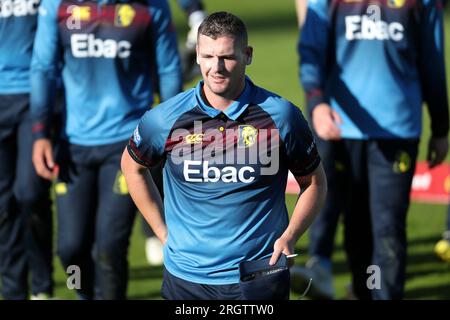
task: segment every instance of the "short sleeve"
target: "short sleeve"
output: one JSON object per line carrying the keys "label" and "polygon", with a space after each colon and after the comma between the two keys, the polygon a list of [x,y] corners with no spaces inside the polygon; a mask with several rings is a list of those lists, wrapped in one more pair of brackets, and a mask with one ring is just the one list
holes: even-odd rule
{"label": "short sleeve", "polygon": [[155,165],[163,158],[164,154],[165,141],[167,136],[165,128],[163,127],[158,110],[155,107],[154,109],[147,111],[141,119],[129,140],[127,147],[127,149],[131,157],[138,163],[147,167],[151,167]]}
{"label": "short sleeve", "polygon": [[299,108],[295,107],[294,105],[290,105],[289,116],[285,118],[282,133],[282,137],[288,161],[288,169],[292,172],[294,176],[304,176],[310,174],[317,168],[320,163],[320,157],[311,131],[307,122]]}

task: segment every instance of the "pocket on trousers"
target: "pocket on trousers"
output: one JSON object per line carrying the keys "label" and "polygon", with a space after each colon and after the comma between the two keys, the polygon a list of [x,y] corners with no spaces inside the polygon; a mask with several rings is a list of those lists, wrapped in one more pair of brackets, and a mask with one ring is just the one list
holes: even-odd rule
{"label": "pocket on trousers", "polygon": [[269,265],[270,258],[254,261],[242,261],[239,266],[240,274],[240,288],[245,299],[252,300],[288,300],[290,291],[290,272],[287,263],[286,255],[282,255],[276,264],[272,266]]}

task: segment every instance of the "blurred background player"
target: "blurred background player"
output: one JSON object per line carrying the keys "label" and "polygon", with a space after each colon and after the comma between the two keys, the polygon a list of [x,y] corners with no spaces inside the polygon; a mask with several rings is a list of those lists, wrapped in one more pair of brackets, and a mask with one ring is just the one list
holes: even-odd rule
{"label": "blurred background player", "polygon": [[[422,103],[426,101],[431,120],[431,136],[428,146],[428,159],[430,168],[440,164],[445,158],[448,148],[448,131],[449,123],[444,58],[442,3],[438,0],[425,0],[413,3],[399,0],[389,0],[380,4],[363,1],[344,1],[331,5],[325,0],[308,2],[308,10],[299,45],[301,60],[301,80],[307,96],[307,102],[314,130],[319,138],[317,142],[325,167],[337,168],[336,164],[341,163],[339,175],[333,187],[333,176],[327,172],[329,183],[329,203],[319,217],[323,222],[321,230],[312,228],[312,242],[316,236],[329,245],[320,252],[307,263],[307,273],[298,268],[295,277],[313,278],[312,285],[319,284],[315,265],[329,273],[332,269],[328,259],[339,210],[344,208],[345,246],[352,276],[354,294],[361,299],[399,299],[403,298],[406,264],[406,221],[412,177],[414,172],[422,120]],[[380,267],[381,287],[370,290],[366,284],[369,264]],[[344,187],[334,203],[330,201],[341,183]]]}
{"label": "blurred background player", "polygon": [[183,81],[188,82],[192,80],[196,77],[201,75],[199,67],[196,61],[196,52],[197,36],[198,28],[208,13],[205,12],[203,1],[201,0],[177,0],[180,7],[182,8],[186,15],[188,20],[189,31],[186,38],[185,49],[182,53]]}
{"label": "blurred background player", "polygon": [[54,284],[52,277],[52,215],[49,194],[50,184],[37,176],[31,161],[32,144],[29,94],[30,90],[29,74],[33,45],[37,24],[37,15],[39,0],[33,1],[17,0],[9,5],[0,1],[0,41],[2,48],[0,52],[0,276],[3,299],[27,299],[29,295],[28,277],[31,272],[31,299],[45,299],[52,296]]}
{"label": "blurred background player", "polygon": [[[436,243],[435,247],[434,249],[437,256],[444,261],[449,262],[450,264],[450,202],[447,208],[447,223],[446,230],[442,235],[442,239]],[[448,10],[450,1],[446,0],[444,0],[444,5],[446,10]]]}
{"label": "blurred background player", "polygon": [[[189,29],[187,36],[184,50],[181,53],[181,58],[183,73],[183,81],[186,83],[201,75],[199,66],[196,62],[196,54],[197,34],[198,28],[208,13],[205,12],[203,0],[178,0],[178,3],[187,16]],[[145,252],[148,263],[152,266],[161,266],[163,263],[163,248],[162,244],[145,221],[143,219],[142,224],[142,228],[146,237],[145,248]],[[162,197],[163,197],[162,179],[162,169],[161,164],[150,169],[151,171],[152,177]]]}
{"label": "blurred background player", "polygon": [[[343,186],[339,186],[339,175],[343,169],[343,165],[334,155],[332,146],[323,141],[316,133],[314,126],[312,126],[313,135],[320,154],[323,160],[324,169],[327,177],[328,191],[325,203],[320,213],[316,218],[309,229],[309,234],[308,253],[310,257],[306,264],[306,267],[296,265],[291,268],[292,289],[297,292],[303,293],[308,286],[310,279],[312,280],[310,289],[305,293],[309,298],[316,299],[333,299],[335,295],[332,273],[332,262],[331,260],[334,247],[334,240],[340,213],[342,195],[340,192]],[[301,30],[306,19],[307,7],[307,0],[296,0],[296,9],[298,25]]]}
{"label": "blurred background player", "polygon": [[[41,7],[32,63],[32,105],[34,142],[33,161],[39,175],[47,179],[57,178],[56,191],[58,217],[58,254],[65,269],[70,265],[77,265],[81,271],[81,287],[77,291],[79,299],[126,299],[128,272],[127,252],[136,209],[132,201],[120,168],[120,157],[131,131],[136,127],[138,120],[153,102],[153,90],[158,82],[160,96],[163,101],[181,91],[181,69],[176,37],[168,4],[165,0],[151,1],[94,1],[90,0],[74,2],[63,0],[43,0]],[[51,125],[48,121],[51,104],[55,69],[62,63],[62,76],[66,92],[66,120],[64,128],[64,140],[59,147],[54,158],[52,146],[47,136]],[[56,165],[60,166],[59,175]]]}

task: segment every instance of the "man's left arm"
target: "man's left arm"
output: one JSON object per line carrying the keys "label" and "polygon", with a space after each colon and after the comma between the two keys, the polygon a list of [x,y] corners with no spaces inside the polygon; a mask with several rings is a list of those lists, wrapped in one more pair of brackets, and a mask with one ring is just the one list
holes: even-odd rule
{"label": "man's left arm", "polygon": [[289,223],[281,236],[274,242],[274,251],[270,263],[275,264],[282,252],[286,255],[293,254],[295,245],[300,236],[307,230],[324,203],[327,191],[327,185],[326,178],[319,154],[310,129],[307,122],[299,108],[290,103],[281,103],[279,108],[280,112],[275,118],[280,132],[280,137],[286,153],[287,163],[288,168],[295,177],[300,186],[301,191]]}
{"label": "man's left arm", "polygon": [[181,92],[182,88],[182,79],[181,62],[179,54],[176,34],[171,15],[171,12],[168,4],[166,0],[160,0],[156,1],[153,1],[150,9],[153,20],[152,21],[152,34],[156,66],[155,67],[158,79],[161,102],[164,101],[172,97]]}
{"label": "man's left arm", "polygon": [[427,104],[431,120],[431,136],[428,147],[427,159],[431,168],[439,164],[444,160],[448,150],[449,112],[446,81],[444,52],[445,48],[444,43],[443,13],[441,0],[424,0],[420,18],[419,66],[422,90],[424,99]]}
{"label": "man's left arm", "polygon": [[59,72],[58,68],[61,61],[61,56],[58,31],[58,10],[60,1],[50,0],[43,0],[39,8],[38,25],[34,41],[33,52],[30,70],[30,83],[31,87],[30,98],[30,110],[32,123],[33,147],[33,151],[32,160],[38,175],[49,180],[55,178],[58,172],[57,168],[53,155],[53,149],[50,138],[52,129],[52,119],[53,107],[55,103],[56,79]]}
{"label": "man's left arm", "polygon": [[327,183],[325,173],[321,162],[312,173],[305,176],[295,176],[301,190],[300,195],[297,201],[288,226],[280,238],[277,239],[274,245],[274,252],[270,261],[271,265],[275,264],[282,253],[289,255],[294,253],[294,248],[296,243],[300,237],[309,227],[324,204],[327,192]]}

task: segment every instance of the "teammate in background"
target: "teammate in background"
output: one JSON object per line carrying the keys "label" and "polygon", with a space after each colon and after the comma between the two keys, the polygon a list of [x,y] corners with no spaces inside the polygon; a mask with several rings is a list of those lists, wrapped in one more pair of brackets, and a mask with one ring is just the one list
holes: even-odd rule
{"label": "teammate in background", "polygon": [[[184,50],[181,54],[182,67],[183,71],[183,81],[188,82],[201,75],[199,66],[196,62],[196,54],[197,32],[199,26],[206,16],[204,5],[202,0],[178,0],[178,4],[186,14],[190,30],[188,32]],[[142,230],[146,238],[145,247],[145,251],[147,262],[152,266],[161,266],[163,263],[163,247],[161,241],[156,237],[154,233],[145,221],[142,222]],[[162,182],[162,168],[160,165],[151,169],[151,175],[162,197],[163,197]]]}
{"label": "teammate in background", "polygon": [[[39,175],[47,179],[57,179],[55,188],[56,192],[58,216],[58,253],[64,267],[75,264],[81,271],[81,288],[76,291],[80,299],[126,299],[128,273],[127,251],[136,209],[130,196],[120,168],[120,158],[130,132],[137,124],[138,120],[152,103],[155,74],[158,78],[161,99],[165,100],[181,91],[181,70],[175,34],[168,5],[165,0],[153,1],[79,1],[75,6],[73,1],[63,0],[42,0],[38,27],[33,55],[31,81],[32,86],[31,97],[34,136],[33,161]],[[47,136],[51,126],[48,120],[52,102],[54,71],[62,63],[62,73],[66,94],[67,111],[63,142],[54,158],[52,145]]]}
{"label": "teammate in background", "polygon": [[37,23],[37,15],[39,0],[28,6],[25,0],[16,0],[14,6],[3,5],[0,12],[0,40],[2,47],[0,54],[0,277],[2,285],[2,295],[4,299],[29,299],[29,274],[31,274],[31,299],[45,299],[52,296],[54,284],[52,277],[53,270],[52,261],[52,214],[49,193],[50,184],[37,176],[31,162],[32,145],[29,95],[30,90],[29,75],[33,44]]}
{"label": "teammate in background", "polygon": [[[447,210],[448,210],[447,215],[447,227],[446,231],[442,234],[442,239],[436,244],[435,249],[436,254],[443,260],[449,262],[450,262],[450,205],[449,203]],[[449,10],[449,5],[450,1],[446,0],[443,0],[444,6],[445,6],[445,10]]]}
{"label": "teammate in background", "polygon": [[196,62],[196,54],[197,34],[198,28],[201,23],[207,15],[205,11],[203,1],[201,0],[177,0],[179,5],[183,10],[186,14],[188,21],[189,31],[187,35],[185,46],[185,50],[182,55],[183,78],[184,82],[188,82],[192,80],[201,74],[198,64]]}
{"label": "teammate in background", "polygon": [[[291,268],[291,273],[292,289],[297,292],[303,293],[308,286],[311,278],[312,280],[310,289],[305,293],[309,298],[316,299],[333,299],[335,295],[335,289],[333,284],[332,269],[332,263],[331,259],[334,248],[335,235],[341,211],[343,194],[341,191],[345,186],[338,184],[342,180],[340,176],[343,170],[343,164],[334,156],[333,149],[317,135],[314,126],[312,130],[324,168],[327,178],[328,189],[326,201],[320,213],[316,218],[309,229],[309,236],[308,253],[310,258],[307,262],[306,267],[296,265]],[[307,7],[307,0],[296,0],[297,19],[300,29],[302,28],[306,19]]]}
{"label": "teammate in background", "polygon": [[[450,263],[450,203],[447,208],[447,227],[442,236],[442,239],[436,243],[435,250],[436,255],[441,259]],[[442,1],[444,2],[445,10],[449,10],[449,5],[450,1],[446,0]]]}
{"label": "teammate in background", "polygon": [[[449,119],[444,60],[442,3],[438,0],[424,0],[413,3],[391,0],[377,4],[364,1],[343,1],[332,5],[325,0],[309,1],[306,21],[302,30],[299,51],[301,59],[301,80],[307,96],[309,111],[314,129],[322,141],[317,141],[325,166],[338,162],[342,164],[342,177],[335,183],[342,183],[345,187],[340,197],[345,216],[345,246],[353,280],[353,291],[358,299],[402,299],[404,292],[406,261],[406,221],[412,177],[414,173],[422,120],[422,103],[426,102],[431,119],[431,136],[428,146],[428,161],[431,168],[441,163],[445,158],[448,148]],[[370,290],[367,285],[369,265],[380,267],[381,286]],[[315,273],[312,267],[318,265],[326,269],[327,265],[319,259],[304,275],[308,278]],[[323,238],[331,237],[324,231],[315,235]],[[342,205],[336,202],[336,211]],[[328,222],[335,229],[335,222]],[[330,186],[330,198],[334,192]]]}
{"label": "teammate in background", "polygon": [[[176,96],[146,113],[135,130],[122,159],[122,168],[131,194],[139,209],[164,245],[164,270],[162,294],[165,299],[231,299],[250,298],[239,285],[240,280],[238,268],[240,262],[271,257],[270,264],[276,263],[282,254],[291,255],[298,238],[303,234],[322,205],[326,192],[326,179],[308,125],[298,108],[284,99],[255,85],[245,75],[246,66],[251,64],[253,49],[248,45],[246,27],[238,17],[225,12],[218,12],[207,17],[199,27],[197,55],[203,78],[196,87]],[[165,158],[164,175],[164,204],[165,220],[147,178],[147,168]],[[294,173],[302,190],[290,222],[285,204],[285,191],[288,169]],[[276,282],[272,285],[289,287],[289,283]]]}

